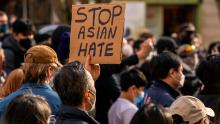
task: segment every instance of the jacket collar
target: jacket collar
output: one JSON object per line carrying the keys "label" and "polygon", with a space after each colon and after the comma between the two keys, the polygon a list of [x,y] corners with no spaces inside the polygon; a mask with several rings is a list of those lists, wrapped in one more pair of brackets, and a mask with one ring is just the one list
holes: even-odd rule
{"label": "jacket collar", "polygon": [[82,110],[77,107],[74,107],[63,105],[60,108],[60,109],[58,113],[58,118],[62,119],[60,120],[67,119],[72,119],[76,120],[75,119],[80,121],[81,120],[86,122],[90,124],[99,124],[99,122],[98,122],[93,118],[88,115],[88,113]]}
{"label": "jacket collar", "polygon": [[2,45],[4,45],[1,47],[5,48],[9,48],[14,49],[12,50],[19,52],[17,54],[21,53],[25,53],[26,50],[20,45],[18,41],[16,41],[12,35],[11,33],[11,35],[7,37],[4,41]]}
{"label": "jacket collar", "polygon": [[24,83],[22,86],[22,88],[31,88],[35,87],[42,88],[51,89],[52,91],[52,89],[48,84],[44,83],[37,84],[35,83]]}
{"label": "jacket collar", "polygon": [[167,91],[172,97],[176,99],[180,94],[179,92],[178,92],[166,83],[165,82],[161,80],[157,80],[156,82],[155,80],[155,86],[159,87]]}

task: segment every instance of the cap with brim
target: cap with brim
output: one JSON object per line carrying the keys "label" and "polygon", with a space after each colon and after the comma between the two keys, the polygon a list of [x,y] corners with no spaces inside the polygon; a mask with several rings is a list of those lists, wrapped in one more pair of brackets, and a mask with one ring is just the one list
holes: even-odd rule
{"label": "cap with brim", "polygon": [[182,96],[178,98],[171,104],[170,109],[171,113],[174,115],[176,114],[182,116],[182,117],[185,122],[189,122],[189,124],[193,124],[199,121],[207,116],[214,117],[215,115],[214,111],[210,108],[205,107],[205,106],[198,98],[191,96]]}
{"label": "cap with brim", "polygon": [[56,52],[51,48],[45,45],[38,45],[31,47],[26,53],[24,57],[24,63],[29,63],[44,64],[48,64],[53,63],[57,64],[58,67],[61,67],[62,66],[58,60],[58,58]]}
{"label": "cap with brim", "polygon": [[206,110],[206,114],[211,117],[214,117],[215,115],[214,111],[210,108],[206,107],[205,110]]}

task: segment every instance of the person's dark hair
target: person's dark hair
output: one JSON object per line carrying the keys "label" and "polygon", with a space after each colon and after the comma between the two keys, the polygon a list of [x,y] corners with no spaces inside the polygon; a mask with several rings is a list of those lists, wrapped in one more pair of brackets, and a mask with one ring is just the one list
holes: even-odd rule
{"label": "person's dark hair", "polygon": [[175,115],[172,115],[173,120],[173,124],[188,124],[188,122],[184,122],[183,118],[181,118],[183,117],[177,114],[173,114]]}
{"label": "person's dark hair", "polygon": [[134,42],[133,47],[134,50],[139,50],[141,45],[144,41],[143,37],[142,39],[141,37],[140,39],[138,39]]}
{"label": "person's dark hair", "polygon": [[34,33],[33,26],[32,22],[30,20],[26,19],[17,19],[12,25],[12,29],[14,33],[23,33],[21,34],[26,35],[33,34]]}
{"label": "person's dark hair", "polygon": [[146,32],[142,33],[141,33],[139,37],[139,38],[144,39],[153,38],[154,37],[152,33]]}
{"label": "person's dark hair", "polygon": [[[216,41],[216,42],[211,43],[208,48],[208,54],[210,55],[212,51],[216,46],[220,46],[220,41]],[[219,49],[219,51],[220,51],[220,50]]]}
{"label": "person's dark hair", "polygon": [[155,104],[151,103],[146,105],[145,105],[136,112],[131,121],[130,124],[172,124],[172,117],[171,113],[167,112],[169,111],[167,110],[161,106],[156,106]]}
{"label": "person's dark hair", "polygon": [[161,37],[157,42],[156,47],[158,55],[159,54],[163,52],[164,51],[168,51],[172,52],[176,54],[176,50],[178,46],[174,39],[173,39],[169,37]]}
{"label": "person's dark hair", "polygon": [[70,32],[70,26],[68,25],[62,25],[58,26],[55,30],[52,35],[52,42],[51,46],[57,53],[57,49],[61,41],[61,37],[64,32]]}
{"label": "person's dark hair", "polygon": [[23,94],[17,96],[11,101],[7,107],[7,108],[6,112],[4,116],[4,120],[6,124],[47,124],[51,114],[51,111],[49,105],[45,99],[43,97],[31,94]]}
{"label": "person's dark hair", "polygon": [[63,63],[63,65],[66,64],[68,62],[70,50],[70,32],[66,32],[62,34],[60,42],[57,48],[57,54],[58,58],[62,65]]}
{"label": "person's dark hair", "polygon": [[190,30],[191,31],[195,31],[195,27],[194,24],[193,24],[190,22],[185,22],[187,23],[183,23],[180,27],[180,31],[182,32]]}
{"label": "person's dark hair", "polygon": [[56,90],[60,97],[63,104],[65,105],[76,106],[80,106],[82,102],[83,98],[83,91],[85,91],[87,87],[88,81],[87,75],[85,70],[83,66],[80,62],[76,61],[74,62],[69,63],[61,68],[55,76],[53,82]]}
{"label": "person's dark hair", "polygon": [[7,16],[7,14],[3,11],[0,10],[0,16]]}
{"label": "person's dark hair", "polygon": [[176,70],[178,70],[181,64],[181,61],[179,57],[173,53],[168,51],[164,51],[166,52],[162,52],[160,55],[156,56],[155,56],[151,59],[150,64],[151,69],[149,69],[153,72],[151,72],[153,77],[153,79],[163,79],[167,77],[169,73],[170,69],[172,69],[172,68]]}
{"label": "person's dark hair", "polygon": [[130,70],[127,70],[121,73],[120,78],[120,83],[122,92],[123,91],[127,91],[129,88],[130,87],[133,85],[134,85],[138,88],[146,85],[147,83],[146,77],[145,77],[143,73],[136,68],[134,68]]}
{"label": "person's dark hair", "polygon": [[202,61],[198,66],[196,70],[196,74],[201,81],[202,81],[205,86],[209,86],[219,84],[220,80],[220,75],[219,77],[220,71],[220,55],[211,55],[213,56],[208,56],[207,59]]}
{"label": "person's dark hair", "polygon": [[181,89],[180,87],[180,90],[183,95],[187,95],[196,96],[199,94],[202,89],[203,83],[202,84],[201,80],[199,80],[197,76],[194,74],[187,73],[186,75],[185,73],[185,80],[184,85]]}
{"label": "person's dark hair", "polygon": [[46,42],[51,36],[50,35],[45,33],[46,34],[36,34],[34,35],[34,39],[37,45],[38,44],[43,44],[50,45]]}

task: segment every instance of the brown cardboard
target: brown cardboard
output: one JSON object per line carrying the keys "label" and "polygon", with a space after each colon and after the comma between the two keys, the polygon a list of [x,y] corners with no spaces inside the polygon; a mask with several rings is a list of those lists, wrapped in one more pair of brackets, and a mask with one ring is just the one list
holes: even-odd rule
{"label": "brown cardboard", "polygon": [[91,63],[96,64],[119,64],[121,61],[121,51],[123,38],[124,22],[125,3],[121,2],[116,2],[108,4],[91,4],[73,5],[72,8],[71,34],[70,51],[70,61],[74,61],[77,60],[83,63],[85,63],[86,56],[89,54],[89,50],[92,57]]}

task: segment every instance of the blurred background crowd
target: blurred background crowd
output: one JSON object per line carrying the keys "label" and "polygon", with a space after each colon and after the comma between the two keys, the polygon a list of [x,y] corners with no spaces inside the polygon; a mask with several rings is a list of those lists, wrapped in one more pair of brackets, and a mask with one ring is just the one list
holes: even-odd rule
{"label": "blurred background crowd", "polygon": [[[89,115],[97,120],[81,118],[79,119],[85,119],[87,123],[116,124],[173,124],[207,124],[209,123],[220,124],[220,119],[220,41],[219,33],[220,29],[220,22],[219,18],[220,0],[159,0],[131,1],[127,2],[126,7],[124,36],[122,48],[122,60],[121,64],[99,64],[100,72],[98,76],[90,71],[95,68],[86,68],[91,74],[87,74],[81,67],[81,63],[72,63],[68,61],[70,48],[71,14],[71,4],[94,3],[107,3],[112,1],[105,0],[103,1],[98,0],[94,1],[83,0],[79,1],[67,0],[0,0],[0,114],[6,121],[6,124],[17,124],[6,120],[12,120],[14,114],[11,110],[23,111],[21,108],[30,103],[29,99],[38,111],[37,104],[38,103],[45,107],[43,112],[46,119],[50,118],[50,123],[63,123],[68,124],[72,121],[64,121],[74,117],[83,116],[83,114],[73,116],[67,113],[72,109],[65,106],[76,106],[81,105]],[[86,95],[82,97],[80,103],[74,103],[78,98],[76,92],[81,92],[85,90],[78,91],[77,88],[81,88],[79,82],[92,82],[88,89],[92,96],[88,95],[89,100],[85,102]],[[44,84],[48,84],[48,92],[44,91],[33,89]],[[31,95],[15,96],[28,92],[24,89],[30,89]],[[49,123],[49,120],[44,123],[35,123],[38,124],[44,124]],[[45,66],[39,64],[51,63]],[[65,105],[60,111],[60,105]],[[22,116],[16,119],[25,119]],[[74,67],[73,71],[68,67]],[[74,114],[80,110],[74,110]],[[35,97],[33,94],[40,95]],[[54,77],[56,71],[58,74]],[[69,98],[71,95],[74,99]],[[60,85],[61,81],[64,85]],[[61,64],[64,65],[61,69]]]}

